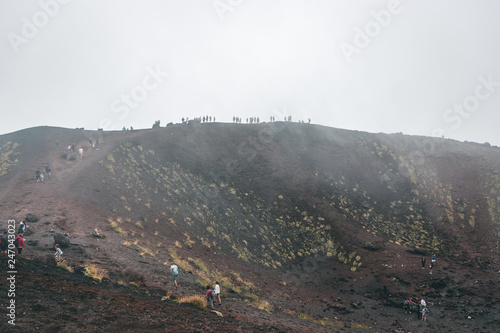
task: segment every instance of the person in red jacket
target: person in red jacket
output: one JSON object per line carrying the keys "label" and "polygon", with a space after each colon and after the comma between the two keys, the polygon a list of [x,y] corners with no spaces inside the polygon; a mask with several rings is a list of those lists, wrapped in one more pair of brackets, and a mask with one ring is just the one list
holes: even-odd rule
{"label": "person in red jacket", "polygon": [[21,255],[22,250],[25,246],[24,237],[23,239],[23,234],[18,234],[18,235],[15,241],[15,244],[18,250],[18,254]]}
{"label": "person in red jacket", "polygon": [[207,290],[205,298],[206,298],[207,302],[207,307],[210,307],[213,311],[214,307],[214,298],[215,296],[211,289],[212,288],[208,285],[206,286]]}

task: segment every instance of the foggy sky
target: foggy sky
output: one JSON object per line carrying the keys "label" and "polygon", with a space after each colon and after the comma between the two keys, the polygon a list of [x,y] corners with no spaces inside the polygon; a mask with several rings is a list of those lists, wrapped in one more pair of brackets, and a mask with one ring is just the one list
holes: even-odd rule
{"label": "foggy sky", "polygon": [[217,121],[232,122],[232,117],[259,117],[261,121],[292,115],[294,121],[311,119],[311,123],[362,131],[435,136],[500,145],[500,131],[496,128],[500,118],[500,2],[469,0],[414,1],[240,0],[178,0],[174,1],[88,0],[48,0],[32,1],[0,0],[0,134],[40,125],[114,129],[125,127],[148,128],[159,119],[163,125],[180,122],[182,117],[215,116]]}

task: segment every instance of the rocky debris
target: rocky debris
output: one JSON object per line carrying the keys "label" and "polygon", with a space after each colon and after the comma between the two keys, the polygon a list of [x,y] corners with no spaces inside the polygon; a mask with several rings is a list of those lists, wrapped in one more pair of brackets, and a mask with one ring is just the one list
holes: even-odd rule
{"label": "rocky debris", "polygon": [[347,314],[352,312],[344,305],[338,303],[334,304],[331,304],[327,303],[326,306],[326,310],[332,310],[338,313],[343,314]]}
{"label": "rocky debris", "polygon": [[384,299],[387,299],[390,295],[388,288],[385,286],[384,285],[380,293],[380,297]]}
{"label": "rocky debris", "polygon": [[92,235],[95,237],[100,238],[104,238],[104,235],[100,229],[96,228],[92,231]]}
{"label": "rocky debris", "polygon": [[428,256],[429,254],[427,250],[418,248],[413,248],[411,249],[407,249],[406,252],[418,255],[424,256]]}
{"label": "rocky debris", "polygon": [[214,310],[211,310],[212,313],[214,313],[220,317],[223,317],[222,313],[218,311]]}
{"label": "rocky debris", "polygon": [[432,288],[437,289],[442,289],[446,287],[449,283],[449,279],[447,278],[440,278],[440,279],[432,281],[430,285]]}
{"label": "rocky debris", "polygon": [[70,246],[70,242],[69,237],[61,233],[58,233],[54,234],[54,244],[59,244],[61,248],[66,248]]}
{"label": "rocky debris", "polygon": [[360,301],[356,302],[355,302],[351,304],[351,307],[355,309],[359,309],[362,304],[362,302]]}
{"label": "rocky debris", "polygon": [[369,242],[368,242],[362,247],[365,249],[372,251],[376,251],[379,249],[373,245]]}
{"label": "rocky debris", "polygon": [[407,281],[401,277],[400,276],[396,276],[396,279],[400,282],[405,285],[410,285],[410,283],[411,282]]}
{"label": "rocky debris", "polygon": [[25,218],[26,221],[31,223],[36,222],[38,222],[38,217],[32,214],[27,214]]}
{"label": "rocky debris", "polygon": [[67,160],[75,160],[76,158],[76,154],[70,149],[66,149],[62,151],[61,152],[61,157],[66,159]]}

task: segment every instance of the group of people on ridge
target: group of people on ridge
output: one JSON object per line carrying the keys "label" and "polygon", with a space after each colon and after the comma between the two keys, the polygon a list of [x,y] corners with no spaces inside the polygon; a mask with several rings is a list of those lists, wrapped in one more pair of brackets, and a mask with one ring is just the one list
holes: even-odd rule
{"label": "group of people on ridge", "polygon": [[[429,265],[429,270],[430,268],[429,274],[432,274],[432,270],[435,265],[436,265],[436,260],[437,258],[435,254],[434,253],[431,257],[431,263]],[[424,257],[423,256],[421,260],[422,268],[423,269],[425,269],[426,265],[426,258]]]}
{"label": "group of people on ridge", "polygon": [[403,308],[405,312],[406,313],[410,313],[411,315],[412,310],[416,311],[417,313],[417,317],[423,321],[427,321],[427,315],[429,312],[429,310],[425,301],[423,298],[419,300],[417,297],[416,302],[413,302],[411,298],[410,298],[404,301],[404,303]]}
{"label": "group of people on ridge", "polygon": [[41,182],[43,183],[45,178],[50,179],[51,175],[51,170],[47,163],[46,166],[42,169],[43,171],[41,172],[38,168],[35,172],[35,176],[37,183]]}
{"label": "group of people on ridge", "polygon": [[220,289],[220,287],[218,281],[215,281],[215,284],[213,292],[210,285],[206,286],[207,291],[205,297],[207,301],[207,307],[210,307],[213,311],[214,307],[214,300],[217,299],[218,301],[219,306],[221,306]]}

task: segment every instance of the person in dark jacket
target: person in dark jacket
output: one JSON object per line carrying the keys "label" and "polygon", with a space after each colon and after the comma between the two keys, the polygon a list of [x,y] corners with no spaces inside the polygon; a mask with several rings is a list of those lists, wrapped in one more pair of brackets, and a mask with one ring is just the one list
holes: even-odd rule
{"label": "person in dark jacket", "polygon": [[417,300],[417,317],[418,319],[422,319],[422,311],[424,307],[421,302],[421,300]]}
{"label": "person in dark jacket", "polygon": [[422,257],[421,261],[422,265],[422,269],[425,269],[425,265],[426,261],[425,257]]}
{"label": "person in dark jacket", "polygon": [[207,288],[206,297],[205,295],[207,302],[207,307],[210,307],[213,311],[214,307],[214,293],[212,291],[210,286],[208,284],[206,288]]}
{"label": "person in dark jacket", "polygon": [[0,237],[0,252],[3,253],[7,253],[8,247],[8,242],[7,231],[5,231]]}
{"label": "person in dark jacket", "polygon": [[51,170],[49,166],[48,167],[48,163],[44,168],[45,170],[45,174],[48,180],[49,178],[50,180],[51,174]]}
{"label": "person in dark jacket", "polygon": [[18,229],[18,234],[24,234],[25,231],[27,226],[26,225],[24,220],[22,221],[21,221],[19,226]]}

